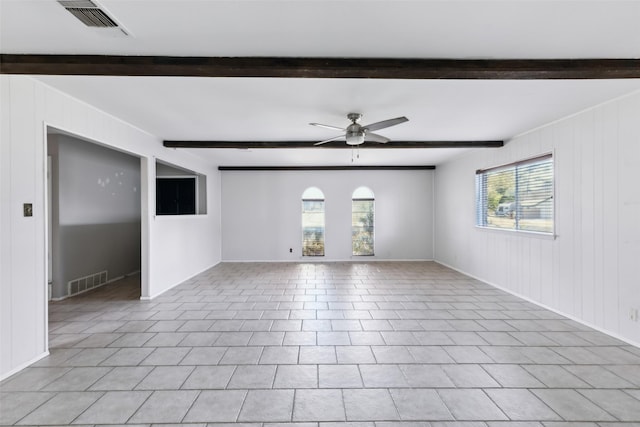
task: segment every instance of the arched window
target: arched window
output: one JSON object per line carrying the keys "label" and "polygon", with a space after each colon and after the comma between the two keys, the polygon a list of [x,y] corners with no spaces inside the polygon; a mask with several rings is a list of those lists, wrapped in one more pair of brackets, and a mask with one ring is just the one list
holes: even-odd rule
{"label": "arched window", "polygon": [[302,252],[303,256],[324,256],[324,241],[325,223],[324,194],[318,187],[310,187],[305,190],[302,196]]}
{"label": "arched window", "polygon": [[374,195],[373,191],[366,187],[359,187],[353,192],[352,199],[352,254],[356,256],[370,256],[374,255]]}

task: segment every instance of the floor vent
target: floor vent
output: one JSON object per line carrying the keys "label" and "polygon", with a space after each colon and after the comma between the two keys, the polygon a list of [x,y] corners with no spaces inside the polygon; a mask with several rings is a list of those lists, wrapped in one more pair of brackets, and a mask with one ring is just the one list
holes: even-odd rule
{"label": "floor vent", "polygon": [[72,280],[68,282],[68,296],[79,294],[103,285],[108,282],[108,273],[106,270],[101,272],[96,273]]}

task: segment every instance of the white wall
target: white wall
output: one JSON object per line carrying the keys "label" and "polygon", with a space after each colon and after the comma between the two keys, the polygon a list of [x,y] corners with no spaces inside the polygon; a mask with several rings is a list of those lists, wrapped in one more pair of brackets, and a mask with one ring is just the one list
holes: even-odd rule
{"label": "white wall", "polygon": [[[640,94],[636,93],[586,111],[514,139],[503,148],[477,151],[438,167],[435,186],[436,260],[556,310],[588,324],[635,343],[640,343],[640,323],[629,320],[629,309],[640,308],[640,275],[637,264],[640,259],[640,180],[637,175],[640,159]],[[474,178],[475,170],[503,164],[550,151],[554,151],[555,173],[556,240],[504,231],[491,231],[474,228]]]}
{"label": "white wall", "polygon": [[[374,170],[363,171],[222,171],[222,258],[226,261],[288,261],[369,260],[373,259],[394,260],[420,260],[433,259],[433,170]],[[353,257],[351,253],[351,199],[353,191],[360,186],[366,186],[372,189],[375,195],[375,257]],[[325,196],[325,257],[302,257],[301,196],[305,189],[312,186],[320,188]]]}
{"label": "white wall", "polygon": [[[141,157],[142,217],[142,296],[154,296],[220,261],[219,172],[210,166],[178,150],[164,149],[159,139],[69,96],[51,88],[30,77],[1,75],[0,80],[1,136],[0,153],[0,380],[45,355],[47,351],[46,318],[46,216],[45,167],[46,161],[45,124],[134,155]],[[153,217],[156,158],[207,175],[209,215],[166,219]],[[33,203],[33,217],[22,217],[22,205],[26,202]]]}

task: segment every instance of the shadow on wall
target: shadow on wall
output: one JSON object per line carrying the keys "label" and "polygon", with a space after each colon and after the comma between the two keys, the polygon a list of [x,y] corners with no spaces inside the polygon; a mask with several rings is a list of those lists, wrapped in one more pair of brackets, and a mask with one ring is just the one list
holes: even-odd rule
{"label": "shadow on wall", "polygon": [[52,265],[50,281],[52,285],[52,298],[59,299],[68,296],[70,286],[75,294],[140,270],[141,260],[141,236],[140,159],[99,145],[66,135],[48,133],[48,154],[51,158],[50,237],[52,243],[50,261]]}

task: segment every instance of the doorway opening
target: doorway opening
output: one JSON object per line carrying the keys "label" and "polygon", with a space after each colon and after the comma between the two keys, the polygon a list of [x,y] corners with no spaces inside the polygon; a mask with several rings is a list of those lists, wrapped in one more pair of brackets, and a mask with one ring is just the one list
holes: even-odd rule
{"label": "doorway opening", "polygon": [[48,239],[47,274],[50,301],[59,301],[93,291],[125,278],[130,287],[132,280],[137,281],[137,299],[141,292],[141,249],[142,245],[141,208],[141,158],[101,145],[78,136],[52,127],[47,127],[47,187],[48,214],[47,227]]}

